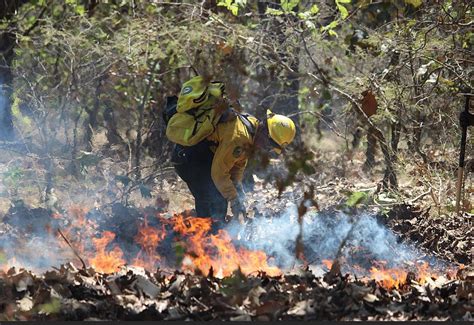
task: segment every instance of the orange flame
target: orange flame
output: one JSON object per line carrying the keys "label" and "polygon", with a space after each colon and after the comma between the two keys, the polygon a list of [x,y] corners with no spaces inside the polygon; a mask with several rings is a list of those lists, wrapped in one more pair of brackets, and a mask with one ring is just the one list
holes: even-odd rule
{"label": "orange flame", "polygon": [[[379,284],[388,289],[399,288],[406,284],[407,284],[407,278],[408,272],[405,270],[397,268],[386,268],[382,265],[386,262],[379,262],[380,267],[378,268],[374,266],[369,270],[371,278],[377,281]],[[421,284],[425,284],[426,283],[433,278],[438,278],[439,275],[433,270],[429,266],[427,262],[424,262],[420,265],[416,265],[416,270],[414,270],[414,274],[416,277],[416,281]]]}
{"label": "orange flame", "polygon": [[[144,222],[138,230],[138,232],[134,239],[142,248],[142,250],[134,260],[132,264],[136,266],[140,266],[147,269],[151,269],[156,268],[157,264],[161,259],[159,255],[155,252],[159,244],[166,236],[166,230],[164,225],[159,229],[149,226],[146,218]],[[141,256],[145,253],[144,257]]]}
{"label": "orange flame", "polygon": [[330,270],[332,268],[333,262],[331,260],[323,259],[322,262],[326,268]]}
{"label": "orange flame", "polygon": [[123,252],[117,245],[109,252],[106,251],[106,247],[115,237],[115,233],[108,231],[104,231],[102,234],[102,238],[93,238],[92,241],[96,248],[97,252],[95,257],[89,259],[89,263],[99,272],[109,273],[116,272],[120,267],[126,263],[123,257]]}
{"label": "orange flame", "polygon": [[75,206],[71,206],[68,210],[69,213],[73,219],[75,227],[79,228],[83,227],[87,225],[87,221],[86,217],[87,211],[88,210],[83,207]]}
{"label": "orange flame", "polygon": [[281,275],[281,271],[277,267],[269,266],[267,260],[266,254],[262,251],[252,251],[242,248],[237,249],[233,244],[229,234],[224,230],[219,230],[216,235],[207,234],[211,228],[211,220],[207,218],[186,217],[176,216],[175,221],[174,229],[186,237],[191,253],[187,254],[182,264],[183,269],[188,270],[199,269],[203,274],[208,274],[211,267],[212,267],[217,277],[222,277],[231,275],[234,271],[240,267],[243,273],[248,274],[253,272],[262,271],[272,276]]}
{"label": "orange flame", "polygon": [[388,289],[397,288],[401,287],[406,281],[407,273],[406,271],[399,269],[385,269],[383,268],[379,269],[373,266],[369,270],[371,278],[378,282],[379,284]]}

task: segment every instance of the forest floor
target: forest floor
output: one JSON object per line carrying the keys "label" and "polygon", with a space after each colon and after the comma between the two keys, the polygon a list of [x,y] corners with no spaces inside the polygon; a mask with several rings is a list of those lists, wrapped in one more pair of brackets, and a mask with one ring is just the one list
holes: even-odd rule
{"label": "forest floor", "polygon": [[[466,177],[464,205],[468,212],[458,216],[454,211],[455,165],[447,163],[455,152],[429,152],[431,163],[427,165],[408,155],[399,162],[399,191],[381,191],[379,185],[383,163],[379,159],[369,173],[362,170],[364,152],[358,151],[344,155],[338,154],[341,143],[328,142],[314,150],[314,166],[317,172],[311,176],[301,175],[278,196],[278,189],[262,175],[254,176],[255,188],[248,196],[249,219],[243,225],[234,219],[220,232],[211,234],[208,224],[200,224],[190,211],[193,201],[183,182],[176,178],[172,169],[165,168],[154,174],[152,186],[127,193],[132,185],[118,177],[127,167],[126,163],[117,164],[111,159],[102,159],[79,179],[67,176],[66,166],[57,172],[54,202],[41,203],[38,183],[21,181],[12,188],[0,188],[0,239],[0,320],[85,320],[113,319],[166,320],[188,319],[199,320],[223,319],[229,320],[472,320],[474,275],[469,239],[473,237],[472,216],[473,176]],[[301,248],[296,243],[299,235],[298,208],[312,185],[315,193],[313,204],[305,203],[307,212],[302,221]],[[26,170],[38,166],[26,160],[18,160],[14,163]],[[11,170],[11,162],[1,164],[4,176]],[[38,244],[51,251],[38,258]],[[64,238],[51,229],[60,228],[71,243],[66,244]],[[13,194],[23,198],[12,206],[9,198]],[[269,166],[275,171],[284,170],[282,162]],[[113,265],[111,269],[96,259],[101,256]],[[304,257],[296,260],[295,251],[303,251]],[[114,236],[100,244],[108,233]],[[204,254],[207,261],[199,260],[200,254]],[[156,238],[153,244],[143,239]],[[83,268],[77,255],[85,262]],[[175,225],[182,222],[182,229]]]}

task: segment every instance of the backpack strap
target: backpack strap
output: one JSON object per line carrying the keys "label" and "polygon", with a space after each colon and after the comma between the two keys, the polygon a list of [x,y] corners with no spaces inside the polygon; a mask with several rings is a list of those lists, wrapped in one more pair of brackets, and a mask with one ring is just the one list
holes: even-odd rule
{"label": "backpack strap", "polygon": [[240,113],[236,111],[235,112],[241,121],[245,126],[252,138],[254,138],[256,131],[256,129],[249,119],[248,117],[252,115],[245,113]]}
{"label": "backpack strap", "polygon": [[254,135],[255,137],[256,129],[252,122],[247,118],[252,115],[246,113],[241,113],[236,110],[230,106],[224,111],[224,112],[221,116],[218,122],[218,123],[225,122],[226,122],[236,117],[242,122],[253,139]]}

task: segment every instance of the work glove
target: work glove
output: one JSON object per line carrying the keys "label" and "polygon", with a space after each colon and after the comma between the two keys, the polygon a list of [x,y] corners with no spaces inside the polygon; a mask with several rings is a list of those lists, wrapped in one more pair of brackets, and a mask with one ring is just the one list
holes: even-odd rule
{"label": "work glove", "polygon": [[236,188],[238,197],[239,197],[242,202],[245,202],[245,192],[244,192],[242,183],[236,183],[238,184],[234,184],[235,188]]}
{"label": "work glove", "polygon": [[[243,222],[243,218],[247,218],[247,210],[245,206],[243,199],[245,198],[239,195],[236,198],[231,201],[230,202],[230,210],[231,210],[234,217],[235,218],[239,218],[240,222]],[[242,220],[240,217],[242,214]]]}
{"label": "work glove", "polygon": [[463,128],[474,125],[474,114],[464,111],[463,110],[460,114],[460,124],[462,128]]}

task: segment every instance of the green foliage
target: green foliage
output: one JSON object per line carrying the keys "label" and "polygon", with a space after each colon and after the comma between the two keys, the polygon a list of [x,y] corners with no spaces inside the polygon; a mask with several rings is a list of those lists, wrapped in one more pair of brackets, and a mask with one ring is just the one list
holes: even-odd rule
{"label": "green foliage", "polygon": [[24,170],[21,168],[17,166],[10,166],[3,174],[3,181],[4,183],[7,187],[18,188],[20,182],[24,176]]}
{"label": "green foliage", "polygon": [[245,7],[245,6],[247,2],[246,0],[219,0],[219,3],[218,1],[217,6],[223,6],[227,8],[234,16],[237,16],[238,15],[239,7]]}
{"label": "green foliage", "polygon": [[185,243],[178,241],[173,243],[173,248],[176,259],[176,265],[181,265],[182,262],[186,254],[186,247]]}
{"label": "green foliage", "polygon": [[242,272],[239,266],[239,268],[233,272],[231,276],[226,277],[222,279],[222,286],[220,290],[224,295],[228,296],[232,296],[237,295],[241,292],[249,289],[249,282],[247,277]]}
{"label": "green foliage", "polygon": [[329,24],[325,26],[322,26],[320,30],[322,31],[320,32],[325,32],[327,31],[330,36],[333,36],[338,37],[338,35],[334,30],[339,24],[339,23],[336,19]]}
{"label": "green foliage", "polygon": [[267,7],[266,10],[266,14],[277,16],[285,14],[284,13],[284,11],[272,8]]}
{"label": "green foliage", "polygon": [[347,207],[354,208],[364,203],[368,200],[369,196],[367,192],[365,192],[359,191],[361,192],[356,192],[350,193],[350,194],[345,204]]}
{"label": "green foliage", "polygon": [[[391,127],[397,123],[403,125],[401,141],[405,143],[421,125],[431,125],[423,130],[422,136],[444,146],[458,143],[458,129],[451,124],[461,106],[455,94],[461,83],[469,83],[469,61],[462,57],[474,42],[474,35],[468,27],[471,18],[468,6],[450,1],[423,5],[421,0],[387,1],[366,3],[344,0],[328,2],[277,1],[276,9],[268,8],[267,13],[278,17],[263,17],[256,14],[257,7],[254,2],[238,0],[220,0],[217,4],[232,13],[225,15],[202,9],[199,2],[188,2],[171,6],[139,1],[132,7],[128,1],[99,2],[91,14],[85,12],[84,2],[79,0],[57,1],[33,0],[28,2],[12,18],[1,22],[4,28],[13,28],[18,37],[12,66],[15,79],[12,110],[15,125],[25,138],[30,139],[42,158],[51,156],[56,163],[78,163],[82,172],[98,163],[100,154],[89,155],[84,153],[89,140],[84,142],[90,115],[95,115],[94,136],[117,134],[117,143],[104,144],[104,148],[116,150],[118,159],[129,156],[126,132],[138,130],[138,107],[144,102],[143,138],[149,150],[142,150],[142,158],[162,159],[160,155],[150,154],[166,147],[159,119],[164,97],[177,93],[182,80],[194,74],[193,70],[236,85],[244,109],[253,114],[265,96],[279,103],[279,95],[284,99],[293,62],[300,69],[294,73],[300,85],[298,97],[300,109],[317,113],[324,109],[334,121],[335,130],[348,139],[356,126],[366,128],[366,124],[355,119],[347,98],[333,90],[337,87],[357,102],[364,90],[373,89],[380,108],[371,120],[389,140]],[[283,188],[295,179],[298,172],[313,174],[312,156],[289,162],[290,178],[277,183]],[[152,192],[135,183],[127,176],[117,176],[116,180],[131,189],[138,189],[145,198]],[[313,115],[306,114],[300,120],[312,126],[317,122]],[[353,39],[357,28],[369,34],[357,40]],[[149,83],[151,66],[158,61],[151,87]],[[328,78],[330,85],[321,84],[321,72]],[[335,13],[335,19],[327,21],[327,13]],[[426,20],[444,24],[426,24]],[[302,36],[308,49],[303,47]],[[44,8],[44,15],[37,19]],[[113,174],[124,172],[116,169]]]}
{"label": "green foliage", "polygon": [[342,20],[347,18],[349,14],[347,8],[342,4],[347,4],[351,3],[351,0],[335,0],[336,5],[341,15]]}
{"label": "green foliage", "polygon": [[27,116],[22,114],[20,110],[20,106],[21,100],[18,96],[14,95],[13,98],[13,103],[11,108],[12,112],[12,115],[15,120],[16,123],[21,127],[31,127],[32,123],[32,122],[31,118]]}
{"label": "green foliage", "polygon": [[59,313],[61,309],[61,303],[60,299],[56,298],[52,298],[49,303],[42,304],[38,306],[39,311],[42,313],[49,314],[47,315],[55,314]]}
{"label": "green foliage", "polygon": [[300,19],[305,22],[305,24],[307,28],[312,30],[316,29],[316,27],[313,21],[318,13],[319,13],[319,7],[315,4],[313,5],[312,5],[310,9],[306,11],[300,12],[298,14],[299,19]]}
{"label": "green foliage", "polygon": [[411,5],[416,8],[417,8],[422,5],[423,1],[424,0],[404,0],[405,2],[406,3]]}
{"label": "green foliage", "polygon": [[[294,9],[299,5],[300,1],[298,0],[280,0],[280,6],[281,10],[269,7],[266,8],[266,14],[277,16],[279,16],[285,14],[290,14],[294,15],[295,14],[295,10]],[[314,13],[310,11],[298,13],[301,19],[307,19],[310,14]],[[317,11],[317,9],[312,8],[313,11]],[[314,12],[315,15],[318,12]],[[315,4],[314,6],[318,7]]]}
{"label": "green foliage", "polygon": [[295,7],[297,7],[300,1],[298,0],[280,0],[281,6],[281,7],[285,13],[287,13],[292,12]]}

